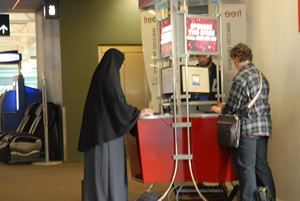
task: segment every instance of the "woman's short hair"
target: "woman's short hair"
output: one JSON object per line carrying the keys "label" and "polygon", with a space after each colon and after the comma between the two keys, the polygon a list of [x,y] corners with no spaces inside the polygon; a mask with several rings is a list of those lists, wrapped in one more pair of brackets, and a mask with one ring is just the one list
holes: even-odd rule
{"label": "woman's short hair", "polygon": [[251,49],[245,44],[241,43],[240,43],[236,45],[231,49],[230,53],[230,57],[233,59],[235,59],[237,57],[239,58],[240,62],[246,61],[247,60],[251,62],[253,57]]}

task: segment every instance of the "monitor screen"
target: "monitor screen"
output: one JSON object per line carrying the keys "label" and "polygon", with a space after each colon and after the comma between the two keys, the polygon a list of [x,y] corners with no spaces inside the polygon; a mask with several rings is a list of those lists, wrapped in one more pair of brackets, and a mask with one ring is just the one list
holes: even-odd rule
{"label": "monitor screen", "polygon": [[[189,65],[191,66],[188,66],[188,93],[192,95],[191,96],[192,99],[197,97],[206,96],[210,93],[209,71],[209,68],[203,67],[193,66]],[[166,67],[161,69],[161,87],[162,95],[165,96],[169,96],[173,94],[173,68],[171,67]],[[185,67],[183,64],[180,68],[181,91],[182,95],[186,93],[186,84],[185,79],[186,81]]]}
{"label": "monitor screen", "polygon": [[161,87],[162,95],[167,96],[173,94],[173,71],[172,67],[166,67],[161,69]]}
{"label": "monitor screen", "polygon": [[[210,93],[209,71],[209,68],[205,67],[192,66],[188,66],[187,70],[188,72],[188,92],[191,93],[202,94],[206,94],[206,95]],[[185,93],[186,91],[186,71],[185,66],[181,66],[181,74],[182,88],[182,92]]]}
{"label": "monitor screen", "polygon": [[218,25],[218,20],[216,17],[212,17],[197,15],[188,15],[186,18],[186,29],[187,47],[187,51],[191,53],[192,54],[213,55],[217,55],[218,53],[218,30],[219,32]]}
{"label": "monitor screen", "polygon": [[166,57],[171,56],[172,50],[172,30],[170,18],[169,18],[161,22],[160,23],[160,57],[162,58]]}

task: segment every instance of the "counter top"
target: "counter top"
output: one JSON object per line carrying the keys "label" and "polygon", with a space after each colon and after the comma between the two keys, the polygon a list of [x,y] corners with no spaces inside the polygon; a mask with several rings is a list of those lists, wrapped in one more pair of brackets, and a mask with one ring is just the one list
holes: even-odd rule
{"label": "counter top", "polygon": [[[174,115],[170,114],[156,114],[152,116],[144,116],[138,118],[140,119],[153,119],[170,118],[174,118]],[[220,115],[216,113],[203,113],[199,112],[199,113],[190,114],[190,117],[195,117],[208,118],[212,118],[217,117]],[[186,115],[182,115],[184,116],[180,116],[182,117],[186,117]],[[179,119],[179,116],[178,117]]]}

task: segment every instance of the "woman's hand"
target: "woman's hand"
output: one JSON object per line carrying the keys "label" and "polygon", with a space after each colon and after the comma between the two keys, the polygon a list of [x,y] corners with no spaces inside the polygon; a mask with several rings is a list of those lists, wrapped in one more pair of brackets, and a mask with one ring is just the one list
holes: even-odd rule
{"label": "woman's hand", "polygon": [[141,110],[140,115],[141,116],[147,116],[145,115],[151,116],[155,113],[154,112],[153,110],[148,108],[145,108]]}
{"label": "woman's hand", "polygon": [[227,103],[222,102],[217,105],[213,105],[210,109],[210,110],[219,114],[223,113],[222,112],[222,107]]}
{"label": "woman's hand", "polygon": [[222,102],[218,103],[218,106],[222,108],[226,103],[225,102]]}

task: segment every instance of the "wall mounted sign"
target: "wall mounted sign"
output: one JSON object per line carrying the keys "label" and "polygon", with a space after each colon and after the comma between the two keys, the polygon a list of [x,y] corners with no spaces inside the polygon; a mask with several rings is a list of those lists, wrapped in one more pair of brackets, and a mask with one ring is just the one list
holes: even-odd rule
{"label": "wall mounted sign", "polygon": [[17,51],[7,51],[5,52],[0,52],[0,64],[18,64],[22,59],[21,53],[20,55]]}
{"label": "wall mounted sign", "polygon": [[10,32],[9,19],[9,15],[0,15],[0,36],[10,36]]}
{"label": "wall mounted sign", "polygon": [[45,19],[57,19],[59,17],[59,13],[58,0],[45,0],[44,3],[44,15]]}

